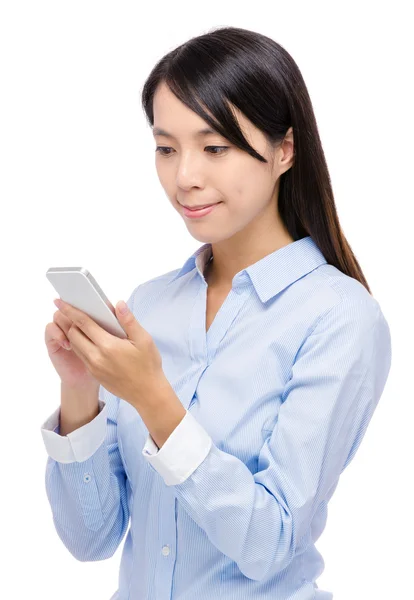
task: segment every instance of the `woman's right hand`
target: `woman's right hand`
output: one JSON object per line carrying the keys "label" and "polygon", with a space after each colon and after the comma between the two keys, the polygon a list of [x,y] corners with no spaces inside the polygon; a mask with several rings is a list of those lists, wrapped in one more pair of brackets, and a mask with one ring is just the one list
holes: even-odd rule
{"label": "woman's right hand", "polygon": [[91,374],[83,362],[72,349],[66,349],[61,345],[65,342],[70,343],[67,337],[68,332],[73,323],[59,310],[53,314],[53,322],[47,324],[45,331],[45,342],[47,347],[48,353],[53,365],[61,379],[62,383],[71,388],[99,388],[99,383]]}

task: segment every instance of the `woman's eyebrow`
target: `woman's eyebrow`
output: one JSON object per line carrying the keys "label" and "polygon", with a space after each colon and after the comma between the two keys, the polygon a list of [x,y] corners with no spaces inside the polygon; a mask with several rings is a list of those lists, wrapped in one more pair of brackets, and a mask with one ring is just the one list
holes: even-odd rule
{"label": "woman's eyebrow", "polygon": [[[205,128],[198,131],[193,134],[193,137],[198,137],[213,134],[217,134],[218,132],[210,128]],[[160,135],[170,138],[175,139],[174,135],[165,131],[164,129],[158,127],[154,127],[153,132],[153,136]]]}

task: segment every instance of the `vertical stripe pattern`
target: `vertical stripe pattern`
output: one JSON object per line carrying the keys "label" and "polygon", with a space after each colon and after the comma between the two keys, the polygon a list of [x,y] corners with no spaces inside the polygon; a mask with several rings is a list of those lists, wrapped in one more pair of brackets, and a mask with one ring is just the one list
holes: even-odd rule
{"label": "vertical stripe pattern", "polygon": [[[314,545],[325,528],[328,504],[341,474],[357,452],[384,388],[391,365],[391,340],[389,327],[379,305],[362,284],[329,265],[310,235],[273,252],[234,276],[231,289],[207,333],[205,328],[207,285],[202,272],[211,256],[211,244],[203,244],[180,268],[145,282],[136,288],[127,302],[139,322],[152,336],[162,356],[163,370],[183,405],[212,438],[211,450],[183,482],[169,486],[142,453],[149,432],[135,409],[100,386],[100,398],[106,414],[106,438],[86,460],[63,463],[48,456],[45,482],[56,530],[70,553],[80,561],[104,560],[112,556],[123,541],[118,591],[108,591],[108,600],[130,600],[332,600],[332,592],[320,590],[316,581],[324,569],[324,560]],[[49,424],[46,428],[58,435],[58,429]],[[91,435],[93,423],[83,436]]]}

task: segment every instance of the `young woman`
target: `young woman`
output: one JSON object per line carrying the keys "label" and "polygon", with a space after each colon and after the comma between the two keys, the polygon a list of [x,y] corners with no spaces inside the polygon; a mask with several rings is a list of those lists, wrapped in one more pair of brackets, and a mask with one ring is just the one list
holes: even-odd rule
{"label": "young woman", "polygon": [[[314,545],[326,525],[328,503],[342,473],[357,452],[385,385],[391,365],[390,328],[340,227],[328,171],[309,95],[296,63],[283,47],[262,34],[227,26],[192,39],[167,54],[155,65],[142,91],[143,106],[155,138],[157,173],[166,195],[193,237],[203,243],[181,267],[137,286],[129,298],[127,315],[116,314],[129,336],[124,341],[110,335],[82,313],[68,306],[56,312],[44,335],[51,359],[62,380],[61,404],[41,427],[48,454],[46,488],[57,532],[68,550],[81,562],[111,558],[127,532],[120,568],[118,600],[269,599],[330,600],[333,593],[319,589],[316,580],[324,570],[324,560]],[[62,349],[63,341],[71,341],[71,350]]]}

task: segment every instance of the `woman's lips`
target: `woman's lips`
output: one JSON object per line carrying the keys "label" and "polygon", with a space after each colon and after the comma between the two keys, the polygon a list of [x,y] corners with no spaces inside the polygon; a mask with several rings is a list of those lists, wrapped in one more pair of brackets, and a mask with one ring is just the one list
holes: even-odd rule
{"label": "woman's lips", "polygon": [[188,207],[183,206],[183,212],[186,217],[193,218],[199,218],[211,213],[218,204],[222,204],[220,202],[208,206],[204,208],[195,210],[187,208]]}
{"label": "woman's lips", "polygon": [[185,206],[184,207],[189,209],[190,210],[200,210],[204,208],[208,207],[216,203],[211,203],[211,204],[196,206],[192,207],[183,205]]}

